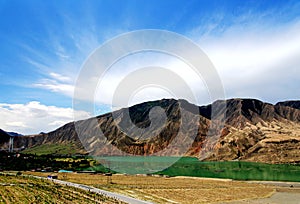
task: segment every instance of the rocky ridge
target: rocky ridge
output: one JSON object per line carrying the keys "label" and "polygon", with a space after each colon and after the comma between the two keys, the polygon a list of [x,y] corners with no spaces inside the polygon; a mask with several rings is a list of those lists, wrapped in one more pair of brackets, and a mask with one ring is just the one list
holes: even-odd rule
{"label": "rocky ridge", "polygon": [[[201,158],[203,152],[208,153],[205,160],[241,160],[274,163],[300,163],[300,117],[299,102],[295,101],[289,102],[281,102],[274,105],[254,99],[230,99],[225,101],[221,100],[206,106],[198,106],[191,104],[184,100],[162,99],[162,100],[147,102],[89,119],[67,124],[51,132],[35,135],[15,137],[15,146],[29,148],[43,144],[64,143],[73,142],[80,148],[94,155],[121,155],[125,153],[137,155],[170,155],[177,156],[183,154]],[[1,135],[0,142],[3,146],[7,145],[6,137]],[[125,119],[130,117],[132,124]],[[99,127],[103,134],[100,138]],[[188,144],[187,147],[181,144]],[[77,134],[80,133],[80,139]]]}

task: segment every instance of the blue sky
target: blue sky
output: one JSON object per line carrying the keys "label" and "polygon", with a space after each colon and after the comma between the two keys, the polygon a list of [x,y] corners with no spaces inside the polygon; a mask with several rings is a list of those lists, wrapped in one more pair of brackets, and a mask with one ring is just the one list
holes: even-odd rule
{"label": "blue sky", "polygon": [[[160,29],[172,31],[183,35],[191,39],[201,47],[211,60],[219,73],[224,85],[225,93],[227,98],[238,97],[247,97],[256,98],[273,103],[288,99],[299,99],[300,59],[300,3],[296,1],[253,1],[247,0],[207,1],[141,0],[120,1],[116,0],[104,1],[72,1],[0,0],[0,62],[0,87],[1,91],[0,100],[0,128],[10,131],[16,131],[27,134],[37,133],[41,131],[49,131],[73,119],[72,112],[72,102],[74,84],[82,65],[92,51],[111,38],[126,32],[142,29]],[[109,100],[103,100],[98,107],[97,113],[102,113],[109,110]],[[78,114],[84,118],[95,114],[82,111]]]}

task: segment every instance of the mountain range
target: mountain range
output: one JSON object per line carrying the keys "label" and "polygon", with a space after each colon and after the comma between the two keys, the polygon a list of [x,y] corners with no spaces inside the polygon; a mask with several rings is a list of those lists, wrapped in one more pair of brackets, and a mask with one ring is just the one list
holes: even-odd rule
{"label": "mountain range", "polygon": [[[177,156],[181,155],[197,157],[200,159],[221,161],[226,160],[239,160],[272,163],[300,163],[300,101],[290,101],[280,102],[274,105],[254,99],[238,99],[220,100],[206,106],[197,106],[184,100],[163,99],[143,103],[85,120],[68,123],[52,132],[23,136],[14,136],[14,147],[19,148],[24,147],[26,151],[43,146],[44,149],[48,145],[72,145],[78,154],[107,155],[121,155],[125,153],[137,155],[168,155]],[[0,131],[0,149],[8,148],[9,135],[5,131]],[[132,122],[128,122],[128,116]]]}

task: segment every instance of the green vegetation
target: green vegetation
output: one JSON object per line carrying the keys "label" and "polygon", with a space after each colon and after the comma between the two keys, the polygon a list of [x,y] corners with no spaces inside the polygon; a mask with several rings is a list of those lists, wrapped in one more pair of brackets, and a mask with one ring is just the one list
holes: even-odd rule
{"label": "green vegetation", "polygon": [[117,200],[112,198],[78,189],[73,187],[60,185],[54,183],[49,180],[33,178],[34,177],[13,176],[5,174],[0,174],[0,203],[5,203],[9,204],[22,203],[26,204],[33,203],[81,203],[85,204],[92,203],[122,203]]}
{"label": "green vegetation", "polygon": [[27,154],[46,155],[74,155],[78,153],[78,152],[82,152],[76,145],[76,144],[71,143],[67,143],[65,144],[44,144],[26,149],[23,151],[22,152],[22,153]]}
{"label": "green vegetation", "polygon": [[84,156],[70,156],[48,155],[43,155],[21,154],[17,154],[2,152],[0,152],[0,170],[12,170],[23,171],[27,170],[46,171],[56,171],[61,169],[72,170],[81,170],[95,165],[102,166],[91,158]]}

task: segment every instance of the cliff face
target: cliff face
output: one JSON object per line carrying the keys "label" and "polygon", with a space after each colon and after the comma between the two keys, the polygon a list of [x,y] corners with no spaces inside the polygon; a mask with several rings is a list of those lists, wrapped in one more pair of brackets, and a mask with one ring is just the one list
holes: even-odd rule
{"label": "cliff face", "polygon": [[[179,155],[183,153],[186,155],[200,157],[199,153],[204,151],[209,152],[207,160],[243,160],[278,163],[289,162],[300,162],[300,115],[300,110],[296,108],[298,102],[284,102],[274,105],[253,99],[232,99],[225,101],[217,101],[210,105],[198,107],[183,100],[164,99],[157,101],[147,102],[90,119],[76,122],[76,129],[73,123],[69,123],[51,132],[45,134],[17,137],[15,139],[15,147],[24,146],[28,148],[42,144],[53,143],[74,143],[79,147],[95,155],[119,155],[125,153],[140,155]],[[225,126],[220,126],[223,113],[227,116],[223,119]],[[104,134],[100,138],[99,127]],[[131,118],[132,124],[128,122],[127,118]],[[80,140],[76,133],[80,131]],[[215,136],[222,136],[214,141]],[[205,145],[211,141],[211,146]],[[188,147],[183,145],[188,143]]]}

